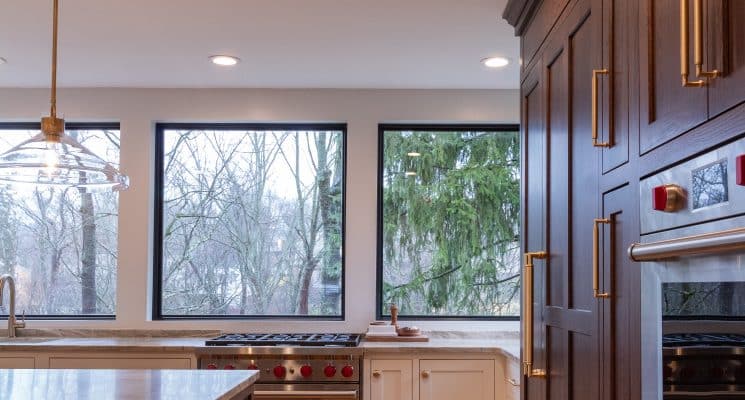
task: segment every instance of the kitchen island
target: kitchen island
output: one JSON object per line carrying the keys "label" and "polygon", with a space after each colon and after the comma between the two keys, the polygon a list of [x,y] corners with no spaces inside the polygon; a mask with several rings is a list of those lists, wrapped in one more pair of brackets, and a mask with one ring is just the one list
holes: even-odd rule
{"label": "kitchen island", "polygon": [[197,370],[151,370],[83,369],[1,369],[0,374],[0,398],[18,400],[56,399],[137,400],[143,399],[162,400],[168,399],[179,400],[239,400],[250,399],[254,383],[258,378],[258,371],[241,370],[223,371]]}

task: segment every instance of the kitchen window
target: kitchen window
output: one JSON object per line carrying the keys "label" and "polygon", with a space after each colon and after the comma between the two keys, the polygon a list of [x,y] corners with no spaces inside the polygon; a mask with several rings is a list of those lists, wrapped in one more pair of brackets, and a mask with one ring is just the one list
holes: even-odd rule
{"label": "kitchen window", "polygon": [[180,318],[307,318],[342,319],[344,307],[344,231],[345,151],[346,125],[336,124],[158,124],[156,131],[156,191],[154,316],[161,319]]}
{"label": "kitchen window", "polygon": [[[24,310],[30,319],[112,319],[116,308],[116,293],[119,196],[116,192],[85,192],[78,189],[28,186],[0,186],[0,274],[11,274],[16,280],[17,314]],[[120,133],[118,124],[80,124],[68,123],[65,132],[105,159],[118,164],[119,159]],[[39,133],[39,123],[0,123],[0,154]],[[0,309],[0,320],[8,314],[7,299]]]}
{"label": "kitchen window", "polygon": [[519,127],[512,125],[478,126],[443,126],[381,125],[379,130],[378,259],[377,318],[388,318],[390,303],[397,304],[401,318],[422,319],[439,318],[518,319],[520,303],[520,152]]}

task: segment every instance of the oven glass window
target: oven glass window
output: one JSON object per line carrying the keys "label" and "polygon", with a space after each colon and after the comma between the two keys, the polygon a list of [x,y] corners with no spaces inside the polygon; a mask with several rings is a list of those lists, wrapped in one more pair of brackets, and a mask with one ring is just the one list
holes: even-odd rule
{"label": "oven glass window", "polygon": [[662,311],[664,319],[740,319],[745,318],[745,282],[708,282],[702,283],[685,282],[681,283],[662,283]]}
{"label": "oven glass window", "polygon": [[728,201],[727,170],[727,160],[722,160],[718,162],[698,169],[692,172],[692,195],[693,209],[698,209],[722,203]]}

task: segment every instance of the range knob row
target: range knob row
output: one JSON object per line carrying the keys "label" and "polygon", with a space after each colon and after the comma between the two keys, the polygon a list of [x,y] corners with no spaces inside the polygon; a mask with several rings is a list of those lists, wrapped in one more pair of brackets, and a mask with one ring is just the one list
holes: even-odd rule
{"label": "range knob row", "polygon": [[[287,375],[287,368],[280,364],[275,366],[272,371],[275,377],[282,379]],[[334,377],[337,373],[337,368],[332,364],[328,364],[323,370],[325,377]],[[306,378],[312,376],[313,371],[312,366],[307,364],[300,367],[300,375]],[[348,378],[354,376],[354,367],[350,365],[345,365],[341,370],[341,376]],[[209,370],[214,370],[218,369],[218,365],[211,363],[205,367]],[[232,364],[228,364],[223,367],[224,370],[234,370],[237,368]],[[258,365],[252,364],[247,367],[248,370],[259,370]]]}

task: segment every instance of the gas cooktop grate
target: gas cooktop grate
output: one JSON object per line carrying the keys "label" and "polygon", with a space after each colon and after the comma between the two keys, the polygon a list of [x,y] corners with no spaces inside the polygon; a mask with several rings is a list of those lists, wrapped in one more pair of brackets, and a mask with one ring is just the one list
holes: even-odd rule
{"label": "gas cooktop grate", "polygon": [[730,346],[745,347],[745,335],[733,334],[668,334],[663,336],[663,347],[681,347],[704,346]]}
{"label": "gas cooktop grate", "polygon": [[359,345],[361,335],[357,334],[264,334],[242,333],[235,333],[233,334],[226,334],[206,341],[204,345],[211,346],[313,346],[336,347],[355,347]]}

